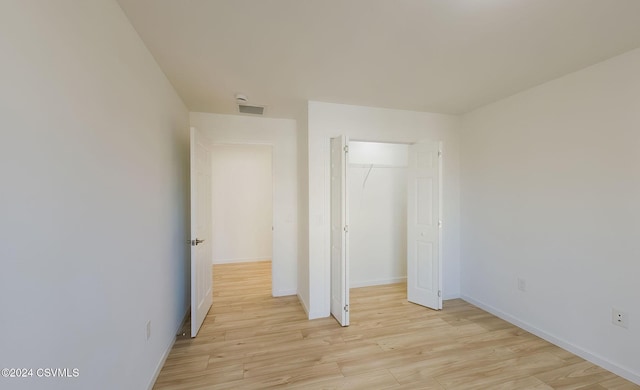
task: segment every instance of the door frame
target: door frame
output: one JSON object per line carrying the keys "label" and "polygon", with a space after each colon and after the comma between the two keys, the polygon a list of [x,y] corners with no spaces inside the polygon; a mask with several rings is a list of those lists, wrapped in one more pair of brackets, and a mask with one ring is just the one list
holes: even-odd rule
{"label": "door frame", "polygon": [[[329,136],[325,138],[324,147],[324,175],[325,189],[324,193],[325,215],[327,219],[330,219],[331,213],[331,166],[331,139],[344,135],[348,138],[349,142],[353,141],[412,145],[424,141],[430,141],[438,143],[443,158],[440,159],[439,170],[439,176],[440,186],[438,195],[440,199],[438,210],[439,219],[444,226],[443,216],[444,172],[443,167],[446,144],[444,140],[427,137],[410,142],[385,139],[351,138],[348,133],[342,133]],[[331,300],[331,224],[329,220],[325,232],[325,243],[324,247],[325,255],[325,292],[325,302],[330,314]],[[444,276],[444,268],[443,243],[444,229],[442,228],[439,235],[439,244],[438,259],[440,272],[439,273],[439,282],[442,299],[445,295],[443,283]],[[346,280],[347,288],[350,288],[349,280]],[[348,157],[346,162],[348,166]]]}

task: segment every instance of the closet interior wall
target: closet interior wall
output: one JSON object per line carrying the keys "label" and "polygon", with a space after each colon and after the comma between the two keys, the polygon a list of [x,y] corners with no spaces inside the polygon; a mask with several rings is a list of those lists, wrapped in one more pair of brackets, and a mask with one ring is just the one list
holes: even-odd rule
{"label": "closet interior wall", "polygon": [[352,141],[349,145],[348,183],[349,223],[350,288],[406,282],[407,212],[407,145]]}

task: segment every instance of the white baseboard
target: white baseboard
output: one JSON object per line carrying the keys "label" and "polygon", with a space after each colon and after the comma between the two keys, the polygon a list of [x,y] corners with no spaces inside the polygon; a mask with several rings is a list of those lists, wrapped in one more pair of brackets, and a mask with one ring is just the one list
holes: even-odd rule
{"label": "white baseboard", "polygon": [[213,259],[212,264],[216,265],[217,264],[221,264],[238,263],[253,262],[268,261],[272,260],[270,255],[262,257],[244,258],[222,259]]}
{"label": "white baseboard", "polygon": [[275,291],[272,291],[272,295],[275,297],[279,297],[288,296],[297,295],[297,290],[279,290]]}
{"label": "white baseboard", "polygon": [[309,316],[309,311],[307,307],[305,302],[304,301],[301,297],[299,293],[296,294],[301,305],[304,311],[307,316],[308,318]]}
{"label": "white baseboard", "polygon": [[161,358],[156,367],[154,374],[151,379],[148,389],[152,390],[159,375],[175,343],[176,339],[175,335],[179,333],[187,319],[189,315],[190,311],[190,306],[189,306],[178,326],[169,344],[165,350]]}
{"label": "white baseboard", "polygon": [[350,288],[355,288],[373,286],[390,284],[401,283],[406,283],[406,276],[404,277],[399,277],[383,279],[376,280],[360,281],[354,282],[350,282]]}
{"label": "white baseboard", "polygon": [[329,313],[321,312],[315,311],[317,312],[310,312],[308,315],[308,319],[311,320],[322,318],[326,318],[331,316],[331,314]]}
{"label": "white baseboard", "polygon": [[640,374],[635,373],[628,369],[611,362],[603,357],[588,351],[565,340],[548,333],[503,311],[492,306],[479,301],[462,293],[461,298],[466,301],[496,316],[521,328],[584,359],[616,374],[636,384],[640,385]]}
{"label": "white baseboard", "polygon": [[301,297],[300,294],[296,294],[301,305],[309,320],[311,320],[321,318],[325,318],[329,316],[330,315],[323,315],[323,313],[317,312],[310,312],[304,301]]}

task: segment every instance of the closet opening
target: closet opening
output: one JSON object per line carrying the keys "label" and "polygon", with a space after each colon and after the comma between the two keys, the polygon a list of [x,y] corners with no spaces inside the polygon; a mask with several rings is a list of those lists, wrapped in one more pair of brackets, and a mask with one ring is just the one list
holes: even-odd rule
{"label": "closet opening", "polygon": [[407,270],[407,183],[408,145],[357,141],[350,141],[347,164],[349,203],[348,207],[349,219],[349,230],[350,288],[354,288],[406,282]]}
{"label": "closet opening", "polygon": [[[331,139],[331,313],[341,325],[347,326],[349,322],[351,288],[388,285],[403,283],[408,301],[438,310],[442,307],[440,286],[441,282],[441,146],[439,142],[427,141],[411,144],[353,141],[343,136]],[[404,290],[396,287],[376,289],[376,293],[390,292],[396,294]]]}

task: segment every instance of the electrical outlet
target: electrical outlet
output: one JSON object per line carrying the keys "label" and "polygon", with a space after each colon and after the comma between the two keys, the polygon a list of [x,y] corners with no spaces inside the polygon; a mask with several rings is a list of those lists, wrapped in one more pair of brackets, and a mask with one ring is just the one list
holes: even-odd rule
{"label": "electrical outlet", "polygon": [[628,317],[627,313],[613,307],[612,312],[612,322],[613,324],[624,328],[628,328]]}
{"label": "electrical outlet", "polygon": [[521,278],[518,278],[517,281],[517,287],[519,291],[525,292],[526,290],[526,280]]}
{"label": "electrical outlet", "polygon": [[146,340],[149,340],[151,336],[151,321],[149,320],[146,325]]}

